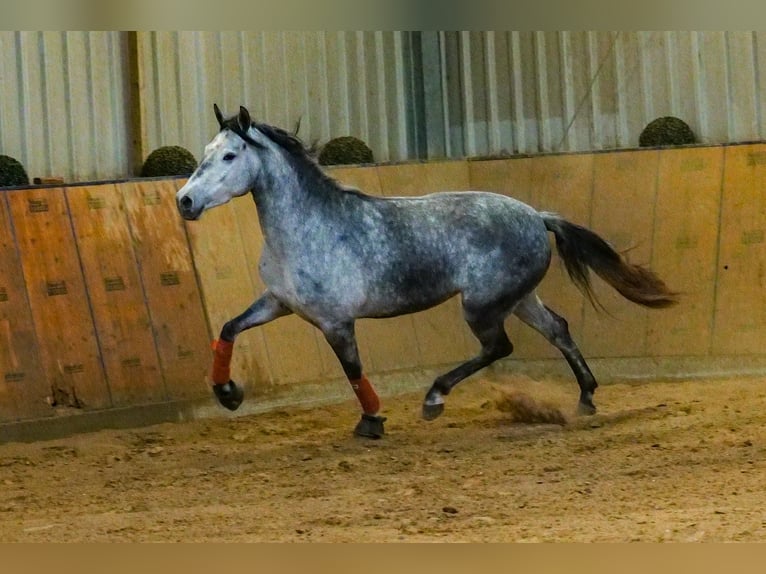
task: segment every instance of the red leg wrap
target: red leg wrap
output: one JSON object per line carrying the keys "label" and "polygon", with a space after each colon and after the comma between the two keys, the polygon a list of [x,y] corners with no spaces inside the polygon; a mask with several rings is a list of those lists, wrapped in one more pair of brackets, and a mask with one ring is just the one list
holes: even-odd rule
{"label": "red leg wrap", "polygon": [[234,343],[222,340],[214,340],[212,346],[214,353],[214,357],[211,378],[214,384],[219,385],[228,383],[230,379],[230,364]]}
{"label": "red leg wrap", "polygon": [[359,401],[365,414],[373,415],[377,414],[380,408],[380,402],[378,396],[373,387],[366,377],[362,376],[361,378],[354,380],[348,380]]}

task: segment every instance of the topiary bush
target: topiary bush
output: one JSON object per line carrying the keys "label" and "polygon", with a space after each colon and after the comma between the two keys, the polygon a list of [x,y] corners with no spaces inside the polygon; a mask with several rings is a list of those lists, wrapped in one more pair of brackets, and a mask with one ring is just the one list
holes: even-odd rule
{"label": "topiary bush", "polygon": [[334,165],[341,165],[371,163],[373,162],[373,151],[361,140],[352,136],[344,136],[332,139],[322,146],[318,156],[318,163],[325,166]]}
{"label": "topiary bush", "polygon": [[197,168],[197,162],[194,156],[189,151],[182,147],[178,146],[163,146],[153,151],[147,158],[142,166],[141,177],[184,176],[190,175]]}
{"label": "topiary bush", "polygon": [[682,120],[676,117],[670,116],[666,116],[655,119],[646,126],[640,135],[639,142],[639,147],[650,147],[674,145],[682,145],[696,143],[696,136],[688,125]]}
{"label": "topiary bush", "polygon": [[12,157],[5,155],[0,155],[0,187],[20,186],[29,185],[29,179],[26,171],[21,163]]}

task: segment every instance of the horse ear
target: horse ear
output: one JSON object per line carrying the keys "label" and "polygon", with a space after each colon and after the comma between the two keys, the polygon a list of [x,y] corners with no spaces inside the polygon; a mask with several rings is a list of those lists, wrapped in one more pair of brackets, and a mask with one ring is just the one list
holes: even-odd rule
{"label": "horse ear", "polygon": [[251,120],[250,115],[248,111],[244,106],[240,106],[240,112],[238,118],[239,125],[243,132],[247,132],[250,128],[252,123]]}
{"label": "horse ear", "polygon": [[214,109],[215,115],[220,127],[223,128],[224,120],[223,116],[219,108],[215,102],[214,105]]}

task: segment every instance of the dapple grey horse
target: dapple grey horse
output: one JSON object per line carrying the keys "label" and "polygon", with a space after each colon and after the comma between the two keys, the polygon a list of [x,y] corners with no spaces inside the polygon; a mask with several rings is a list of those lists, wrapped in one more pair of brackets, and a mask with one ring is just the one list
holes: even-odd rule
{"label": "dapple grey horse", "polygon": [[580,386],[579,412],[594,414],[593,394],[598,384],[568,331],[567,322],[543,304],[535,291],[550,265],[551,255],[548,233],[553,232],[559,253],[572,280],[593,301],[589,268],[630,301],[656,309],[674,304],[677,297],[651,270],[631,263],[590,230],[506,196],[485,192],[443,192],[412,198],[371,196],[339,184],[320,169],[298,138],[276,127],[253,122],[245,107],[228,119],[213,105],[221,130],[206,147],[202,161],[176,196],[179,213],[185,220],[197,220],[203,212],[249,192],[255,201],[265,243],[258,269],[267,289],[247,310],[224,325],[214,346],[212,377],[214,391],[222,405],[234,411],[244,399],[242,389],[230,379],[230,362],[234,341],[240,332],[293,312],[320,329],[333,349],[364,411],[354,433],[376,439],[384,433],[378,396],[363,372],[353,328],[357,318],[384,318],[423,310],[460,295],[464,318],[481,345],[480,354],[435,379],[422,405],[422,416],[430,421],[443,413],[445,396],[463,379],[512,352],[513,347],[504,329],[504,320],[512,313],[542,334],[564,355]]}

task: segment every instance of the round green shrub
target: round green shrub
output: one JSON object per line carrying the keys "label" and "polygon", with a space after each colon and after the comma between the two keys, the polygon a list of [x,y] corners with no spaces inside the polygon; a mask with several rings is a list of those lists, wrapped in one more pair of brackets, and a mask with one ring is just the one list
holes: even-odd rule
{"label": "round green shrub", "polygon": [[155,150],[148,156],[143,165],[141,172],[141,177],[185,176],[191,175],[197,166],[197,162],[194,156],[189,151],[182,147],[178,146],[163,146]]}
{"label": "round green shrub", "polygon": [[321,149],[318,156],[318,161],[320,165],[341,165],[373,163],[373,151],[361,140],[352,136],[344,136],[329,140]]}
{"label": "round green shrub", "polygon": [[695,135],[689,126],[682,120],[676,117],[670,116],[666,116],[655,119],[646,126],[640,135],[639,142],[639,147],[648,147],[681,145],[697,143]]}
{"label": "round green shrub", "polygon": [[0,155],[0,187],[20,186],[29,185],[29,179],[26,171],[21,163],[12,157],[5,155]]}

